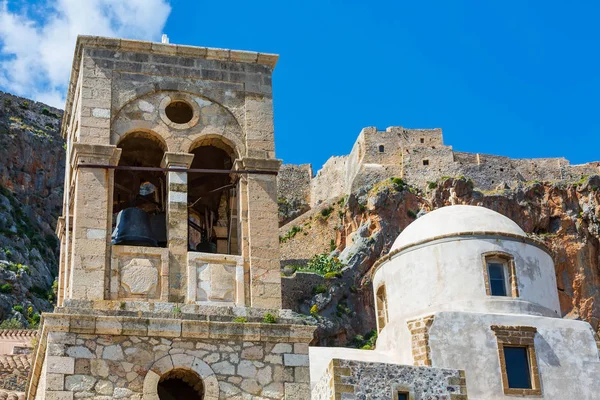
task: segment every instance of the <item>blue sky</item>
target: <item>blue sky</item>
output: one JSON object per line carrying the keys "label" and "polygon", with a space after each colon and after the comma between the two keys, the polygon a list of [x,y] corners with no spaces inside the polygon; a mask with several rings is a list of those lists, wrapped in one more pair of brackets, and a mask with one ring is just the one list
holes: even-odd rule
{"label": "blue sky", "polygon": [[[293,2],[287,1],[246,1],[148,0],[135,0],[143,10],[149,2],[164,8],[147,18],[157,18],[154,24],[137,22],[141,26],[154,28],[143,32],[114,29],[110,33],[156,40],[162,30],[168,34],[172,43],[262,51],[281,54],[274,75],[275,128],[277,156],[287,163],[312,163],[316,170],[332,155],[348,154],[360,129],[368,125],[382,129],[394,125],[416,128],[443,128],[445,143],[457,150],[520,157],[565,157],[575,164],[600,159],[600,119],[598,115],[600,86],[599,23],[600,3],[591,2],[527,1],[430,1],[426,2],[335,0]],[[76,0],[56,0],[58,7]],[[127,28],[131,21],[116,21]],[[170,5],[169,14],[163,3]],[[110,0],[93,0],[100,3]]]}
{"label": "blue sky", "polygon": [[280,60],[274,72],[274,95],[277,156],[290,163],[311,162],[316,169],[331,155],[347,154],[362,127],[399,125],[412,128],[442,127],[445,141],[457,150],[521,157],[565,157],[575,164],[600,159],[600,103],[599,4],[580,2],[536,1],[360,1],[324,0],[293,3],[288,1],[234,2],[202,2],[201,8],[195,0],[173,0],[173,9],[165,28],[172,42],[280,53]]}

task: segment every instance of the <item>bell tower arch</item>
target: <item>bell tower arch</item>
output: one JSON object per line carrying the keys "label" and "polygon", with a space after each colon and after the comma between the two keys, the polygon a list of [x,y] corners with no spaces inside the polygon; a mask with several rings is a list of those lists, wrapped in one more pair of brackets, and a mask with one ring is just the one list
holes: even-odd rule
{"label": "bell tower arch", "polygon": [[[106,379],[106,369],[120,378],[94,387],[99,397],[120,394],[146,399],[190,397],[217,399],[235,392],[246,397],[308,398],[308,348],[314,329],[281,309],[281,295],[276,178],[281,162],[275,158],[271,78],[278,56],[271,54],[81,36],[77,42],[62,131],[66,140],[68,160],[61,222],[58,229],[61,245],[58,304],[55,313],[43,315],[43,336],[36,351],[28,398],[73,398],[81,385],[70,384],[76,374],[96,383]],[[227,381],[228,392],[220,395],[218,377]],[[286,367],[289,373],[274,374],[273,369]],[[249,373],[257,374],[251,385],[246,382]],[[153,389],[144,388],[152,380]],[[267,357],[274,350],[278,357]]]}

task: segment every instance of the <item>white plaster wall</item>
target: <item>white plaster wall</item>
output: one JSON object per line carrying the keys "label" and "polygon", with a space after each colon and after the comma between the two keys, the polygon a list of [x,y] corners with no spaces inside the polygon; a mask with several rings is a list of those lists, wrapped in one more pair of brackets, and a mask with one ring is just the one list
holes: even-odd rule
{"label": "white plaster wall", "polygon": [[585,322],[553,318],[528,316],[448,312],[436,313],[429,333],[432,363],[433,367],[465,369],[469,400],[491,400],[513,398],[517,396],[507,396],[503,393],[496,337],[490,325],[525,326],[536,327],[538,331],[535,338],[535,346],[541,378],[542,396],[536,398],[551,399],[591,400],[600,398],[600,363],[591,325]]}
{"label": "white plaster wall", "polygon": [[[469,311],[491,313],[509,313],[554,316],[560,317],[560,309],[556,286],[555,272],[552,258],[540,248],[522,242],[482,236],[473,236],[438,240],[424,245],[410,248],[384,264],[376,271],[373,282],[375,291],[384,282],[386,286],[389,321],[402,320],[441,310],[453,311]],[[482,253],[497,251],[509,253],[514,256],[519,292],[519,298],[488,296],[485,289],[484,267]]]}

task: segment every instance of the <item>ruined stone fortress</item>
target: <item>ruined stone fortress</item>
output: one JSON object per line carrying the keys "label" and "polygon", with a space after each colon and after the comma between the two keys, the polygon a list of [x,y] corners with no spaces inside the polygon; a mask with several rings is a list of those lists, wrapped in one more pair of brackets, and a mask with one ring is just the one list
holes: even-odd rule
{"label": "ruined stone fortress", "polygon": [[[391,250],[373,268],[374,305],[379,335],[375,350],[310,346],[316,328],[310,318],[282,308],[277,183],[281,161],[275,158],[271,78],[278,56],[270,54],[94,37],[78,37],[62,132],[68,146],[63,211],[57,230],[61,245],[57,306],[53,313],[43,313],[25,396],[29,400],[119,399],[150,400],[286,399],[497,400],[523,396],[544,399],[598,399],[600,362],[596,338],[589,323],[561,318],[553,259],[544,244],[527,236],[515,222],[484,207],[454,206],[438,209],[416,220],[398,236]],[[350,156],[332,160],[310,185],[315,201],[333,195],[323,189],[327,180],[340,181],[339,193],[388,173],[421,183],[454,164],[460,168],[503,167],[499,159],[476,156],[472,159],[443,146],[440,131],[409,131],[393,128],[385,132],[364,129]],[[554,160],[537,161],[534,168],[505,159],[512,167],[502,175],[518,176],[553,163],[557,165],[547,174],[568,172],[567,164]]]}
{"label": "ruined stone fortress", "polygon": [[503,184],[512,185],[518,182],[538,180],[542,181],[577,180],[583,176],[600,173],[600,162],[593,162],[580,165],[572,165],[564,158],[511,159],[507,157],[483,154],[459,152],[444,144],[441,129],[410,129],[394,126],[380,132],[374,126],[362,129],[349,155],[331,157],[323,166],[314,177],[311,165],[283,165],[279,176],[281,197],[289,197],[291,193],[303,199],[312,207],[324,201],[345,194],[351,193],[364,186],[370,185],[390,177],[399,177],[411,185],[422,188],[444,176],[465,176],[473,180],[476,187],[485,190],[491,190]]}

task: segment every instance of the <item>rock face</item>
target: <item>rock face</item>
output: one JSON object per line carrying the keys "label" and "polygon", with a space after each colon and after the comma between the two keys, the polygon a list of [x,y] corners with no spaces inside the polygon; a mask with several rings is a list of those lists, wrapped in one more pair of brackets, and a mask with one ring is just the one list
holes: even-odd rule
{"label": "rock face", "polygon": [[[281,241],[283,264],[288,274],[291,265],[299,265],[313,257],[315,253],[327,253],[340,259],[345,266],[341,278],[322,279],[322,283],[316,295],[315,274],[299,272],[283,279],[283,291],[288,297],[286,305],[305,314],[316,304],[319,325],[316,342],[332,345],[361,344],[355,337],[375,329],[375,324],[372,287],[370,280],[370,268],[379,257],[387,253],[399,233],[419,215],[446,205],[463,204],[483,206],[499,212],[515,221],[528,233],[544,241],[552,251],[555,262],[557,282],[563,317],[585,319],[597,330],[600,324],[600,176],[594,175],[576,182],[530,182],[510,189],[505,186],[493,191],[480,191],[475,189],[472,182],[465,178],[447,178],[432,184],[426,193],[406,185],[399,179],[388,179],[369,188],[365,188],[334,204],[336,223],[336,229],[322,229],[318,222],[321,208],[313,210],[281,228],[280,235],[285,238],[293,226],[301,227],[303,231]],[[328,202],[323,208],[333,207]]]}
{"label": "rock face", "polygon": [[60,135],[61,111],[45,105],[0,92],[0,320],[16,318],[26,325],[34,324],[39,317],[38,313],[52,308],[52,285],[57,273],[58,241],[54,233],[57,219],[61,208],[64,176],[64,156],[63,141]]}

